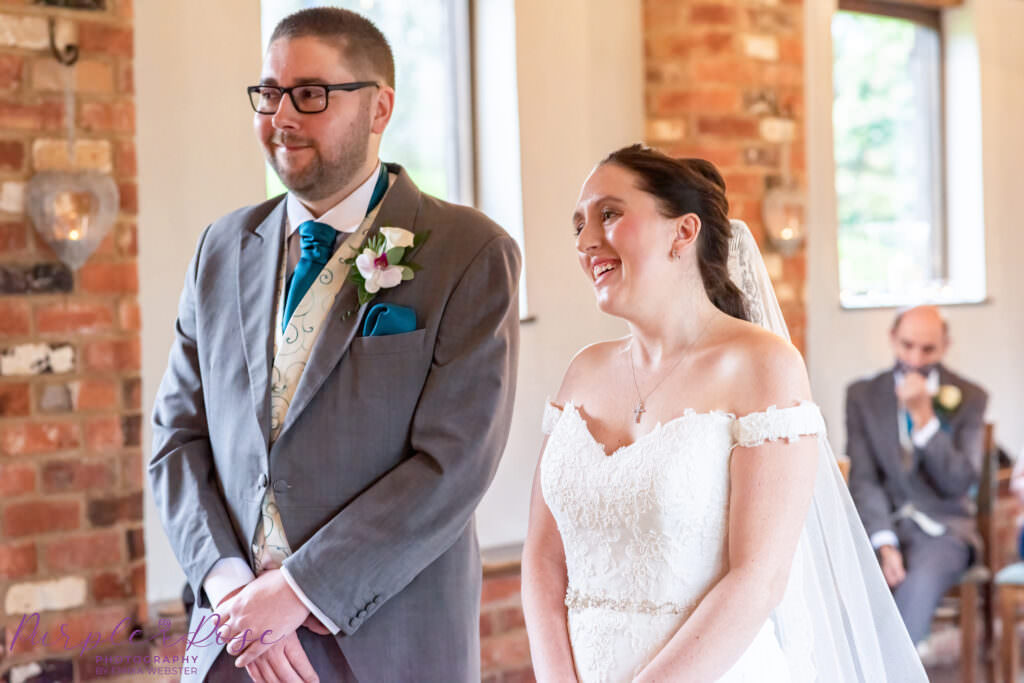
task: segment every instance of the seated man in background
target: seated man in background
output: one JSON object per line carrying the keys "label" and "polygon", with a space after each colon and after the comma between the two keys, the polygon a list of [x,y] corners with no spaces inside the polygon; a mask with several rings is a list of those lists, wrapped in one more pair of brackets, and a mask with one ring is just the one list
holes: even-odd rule
{"label": "seated man in background", "polygon": [[941,361],[949,345],[948,325],[936,307],[921,306],[898,313],[890,331],[890,340],[896,360],[894,368],[850,385],[846,396],[847,452],[851,464],[850,490],[912,639],[921,647],[927,638],[933,613],[945,592],[959,580],[980,545],[969,494],[980,476],[987,395],[983,389],[946,369]]}

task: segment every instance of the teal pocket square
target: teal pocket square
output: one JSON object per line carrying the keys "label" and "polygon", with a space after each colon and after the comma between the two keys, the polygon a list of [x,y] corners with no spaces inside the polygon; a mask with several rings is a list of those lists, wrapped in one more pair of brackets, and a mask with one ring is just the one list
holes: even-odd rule
{"label": "teal pocket square", "polygon": [[378,336],[391,335],[411,332],[416,329],[416,315],[414,310],[410,308],[393,304],[379,303],[370,308],[364,320],[362,336]]}

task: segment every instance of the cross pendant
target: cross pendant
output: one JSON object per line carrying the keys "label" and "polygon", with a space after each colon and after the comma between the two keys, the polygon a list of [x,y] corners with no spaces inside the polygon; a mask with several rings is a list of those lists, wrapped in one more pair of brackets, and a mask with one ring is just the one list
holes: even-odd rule
{"label": "cross pendant", "polygon": [[642,399],[633,410],[635,417],[635,423],[639,424],[641,421],[642,414],[646,412]]}

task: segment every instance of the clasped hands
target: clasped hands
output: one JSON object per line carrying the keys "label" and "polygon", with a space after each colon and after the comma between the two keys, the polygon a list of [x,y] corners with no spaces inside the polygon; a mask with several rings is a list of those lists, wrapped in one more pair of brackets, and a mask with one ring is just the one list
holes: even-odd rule
{"label": "clasped hands", "polygon": [[317,682],[319,679],[301,645],[296,631],[301,625],[323,636],[330,632],[314,617],[288,584],[279,569],[265,571],[251,582],[231,592],[216,606],[215,613],[219,617],[217,634],[220,640],[227,643],[227,652],[236,657],[235,667],[244,667],[255,683],[275,681],[288,682]]}
{"label": "clasped hands", "polygon": [[915,429],[922,427],[934,417],[934,412],[931,395],[928,388],[925,376],[917,372],[907,372],[904,376],[902,383],[896,387],[896,394],[898,399],[906,408]]}

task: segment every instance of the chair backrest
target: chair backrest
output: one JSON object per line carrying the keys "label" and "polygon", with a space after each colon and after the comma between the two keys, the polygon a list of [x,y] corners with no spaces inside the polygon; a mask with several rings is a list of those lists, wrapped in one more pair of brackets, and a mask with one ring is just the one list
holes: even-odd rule
{"label": "chair backrest", "polygon": [[994,423],[985,423],[983,451],[980,475],[976,499],[976,521],[978,530],[984,545],[982,562],[993,572],[1000,568],[998,560],[998,549],[996,545],[995,520],[994,512],[997,489],[995,481],[998,472],[997,453],[994,440]]}

